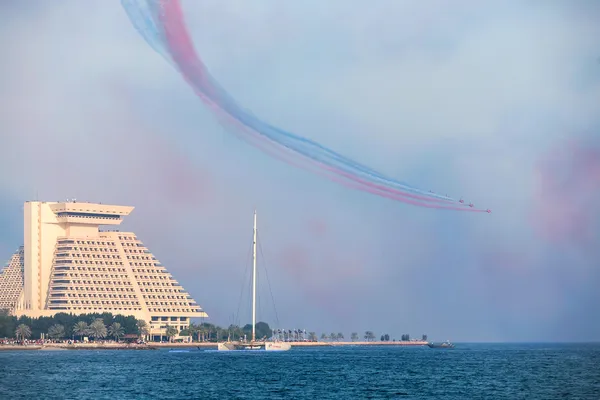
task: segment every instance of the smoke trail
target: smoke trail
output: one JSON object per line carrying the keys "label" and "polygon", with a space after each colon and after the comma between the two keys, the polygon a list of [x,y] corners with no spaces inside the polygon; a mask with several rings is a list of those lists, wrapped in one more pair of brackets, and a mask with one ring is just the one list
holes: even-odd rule
{"label": "smoke trail", "polygon": [[211,75],[203,62],[197,55],[185,25],[182,11],[178,0],[121,0],[123,6],[134,26],[150,46],[179,71],[198,96],[219,118],[222,123],[235,127],[246,133],[233,132],[239,137],[268,153],[293,165],[312,170],[344,186],[421,207],[477,212],[491,211],[474,208],[472,204],[468,207],[464,204],[446,196],[424,191],[408,184],[388,177],[317,143],[268,124],[241,107],[219,84]]}

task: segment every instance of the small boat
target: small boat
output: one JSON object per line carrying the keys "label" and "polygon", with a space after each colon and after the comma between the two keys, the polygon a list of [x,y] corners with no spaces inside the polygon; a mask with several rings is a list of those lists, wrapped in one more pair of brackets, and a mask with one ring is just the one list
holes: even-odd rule
{"label": "small boat", "polygon": [[433,348],[452,348],[456,347],[449,341],[448,341],[441,343],[437,343],[431,342],[427,344],[428,347]]}

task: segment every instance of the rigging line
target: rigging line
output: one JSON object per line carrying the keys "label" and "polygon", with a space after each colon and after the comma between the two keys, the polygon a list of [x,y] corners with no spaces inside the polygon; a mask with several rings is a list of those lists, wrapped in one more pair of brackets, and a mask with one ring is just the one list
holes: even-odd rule
{"label": "rigging line", "polygon": [[234,322],[238,326],[240,326],[240,308],[245,286],[246,277],[248,273],[248,269],[250,268],[250,264],[248,260],[251,256],[252,249],[252,245],[250,245],[246,259],[246,266],[244,274],[242,281],[242,287],[238,303],[237,312],[235,316],[234,317]]}
{"label": "rigging line", "polygon": [[[280,324],[276,307],[273,294],[271,288],[270,281],[268,276],[268,272],[266,267],[266,263],[262,248],[261,241],[262,240],[258,240],[258,243],[261,256],[263,260],[263,268],[264,268],[270,293],[274,309],[276,320],[277,326],[281,325]],[[257,238],[260,239],[258,232],[257,233]]]}

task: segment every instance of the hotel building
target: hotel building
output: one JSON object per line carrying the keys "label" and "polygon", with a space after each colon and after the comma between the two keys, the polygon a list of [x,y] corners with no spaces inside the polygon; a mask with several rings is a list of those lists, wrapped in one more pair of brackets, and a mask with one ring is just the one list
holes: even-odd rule
{"label": "hotel building", "polygon": [[115,314],[130,315],[148,322],[152,335],[164,334],[167,324],[181,330],[188,326],[192,317],[208,316],[158,260],[149,251],[134,233],[100,229],[101,226],[117,226],[132,212],[133,207],[89,203],[72,201],[62,202],[25,202],[24,209],[24,245],[16,251],[0,274],[0,309],[8,309],[11,314],[18,316],[24,315],[34,318],[53,315],[62,312],[76,314],[109,312]]}

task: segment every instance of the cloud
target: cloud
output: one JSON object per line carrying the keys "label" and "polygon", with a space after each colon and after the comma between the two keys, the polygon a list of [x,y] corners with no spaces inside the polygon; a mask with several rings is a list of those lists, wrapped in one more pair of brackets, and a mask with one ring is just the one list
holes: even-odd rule
{"label": "cloud", "polygon": [[[540,185],[555,179],[556,171],[539,167],[546,154],[570,138],[577,144],[598,132],[600,87],[598,5],[594,2],[505,3],[493,5],[464,1],[459,4],[381,1],[375,6],[364,2],[283,2],[268,0],[251,2],[182,1],[197,48],[214,75],[241,103],[268,121],[314,139],[417,186],[460,197],[495,211],[490,215],[469,215],[418,209],[343,188],[263,155],[225,132],[171,67],[148,48],[130,25],[118,3],[65,1],[51,8],[39,0],[25,7],[1,5],[0,44],[4,62],[0,66],[0,150],[0,182],[6,207],[0,211],[0,242],[9,252],[21,242],[20,203],[36,194],[48,201],[67,197],[135,205],[136,209],[125,224],[140,236],[216,321],[224,324],[236,308],[249,237],[252,209],[258,208],[271,282],[282,324],[301,324],[312,330],[349,331],[427,332],[432,338],[468,339],[563,340],[600,337],[600,325],[591,319],[581,322],[582,312],[597,304],[597,254],[579,251],[578,241],[569,239],[562,248],[547,241],[545,223],[558,221],[562,235],[580,231],[577,218],[586,207],[567,191],[539,192]],[[576,192],[594,193],[591,164],[570,176]],[[573,152],[556,166],[574,165],[582,152]],[[578,328],[570,333],[555,327],[570,325]]]}

